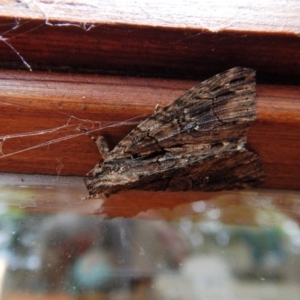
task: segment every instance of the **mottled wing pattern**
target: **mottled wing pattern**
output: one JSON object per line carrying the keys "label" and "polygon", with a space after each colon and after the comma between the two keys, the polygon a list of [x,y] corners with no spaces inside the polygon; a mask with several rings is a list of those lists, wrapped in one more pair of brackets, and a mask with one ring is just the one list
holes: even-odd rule
{"label": "mottled wing pattern", "polygon": [[165,148],[179,147],[201,143],[216,143],[223,139],[227,140],[231,140],[245,136],[245,130],[256,117],[255,96],[255,71],[250,69],[237,67],[215,76],[199,84],[174,101],[174,102],[158,111],[141,123],[132,131],[111,151],[109,159],[134,156],[141,156],[159,151]]}
{"label": "mottled wing pattern", "polygon": [[176,191],[183,190],[199,190],[212,191],[226,189],[241,188],[258,184],[264,179],[263,168],[258,155],[245,148],[247,129],[256,117],[255,92],[255,72],[250,69],[236,67],[215,76],[201,83],[184,94],[169,105],[161,109],[142,122],[125,137],[107,156],[105,160],[94,168],[92,177],[85,180],[90,196],[102,193],[106,195],[129,189],[164,190]]}

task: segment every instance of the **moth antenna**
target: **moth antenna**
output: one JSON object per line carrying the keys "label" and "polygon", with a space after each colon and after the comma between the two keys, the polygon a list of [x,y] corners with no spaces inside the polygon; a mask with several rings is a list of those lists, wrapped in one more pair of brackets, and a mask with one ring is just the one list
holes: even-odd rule
{"label": "moth antenna", "polygon": [[[90,171],[86,173],[86,176],[89,176],[94,170],[95,169],[91,169]],[[96,167],[98,165],[97,163]]]}

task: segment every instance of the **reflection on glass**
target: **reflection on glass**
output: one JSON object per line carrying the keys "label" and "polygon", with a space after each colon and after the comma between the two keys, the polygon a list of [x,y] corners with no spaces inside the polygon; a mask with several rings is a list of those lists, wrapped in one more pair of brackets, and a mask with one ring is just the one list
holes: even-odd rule
{"label": "reflection on glass", "polygon": [[251,204],[257,224],[247,225],[225,223],[222,217],[234,214],[233,208],[223,208],[200,201],[188,205],[193,215],[176,218],[172,221],[116,218],[111,220],[93,216],[88,217],[74,214],[27,214],[19,210],[3,209],[0,221],[0,285],[1,299],[47,299],[99,299],[262,299],[299,299],[300,295],[299,281],[300,275],[300,229],[297,223],[271,206],[261,210],[261,202],[255,211],[255,203]]}

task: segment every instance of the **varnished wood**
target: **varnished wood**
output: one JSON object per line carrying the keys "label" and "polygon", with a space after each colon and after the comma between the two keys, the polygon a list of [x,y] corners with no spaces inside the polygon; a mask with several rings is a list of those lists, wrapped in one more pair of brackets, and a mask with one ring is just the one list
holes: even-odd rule
{"label": "varnished wood", "polygon": [[[33,72],[1,71],[0,76],[0,102],[1,120],[0,135],[4,141],[2,149],[4,155],[0,159],[1,172],[31,173],[62,175],[84,175],[99,161],[100,156],[94,143],[87,137],[76,131],[76,126],[85,126],[89,129],[99,126],[104,129],[92,133],[106,135],[111,148],[132,129],[138,121],[153,113],[157,104],[163,106],[171,102],[177,97],[197,83],[196,81],[165,80],[111,76],[75,75],[58,74]],[[300,146],[299,134],[300,130],[300,87],[257,85],[258,118],[250,129],[248,137],[249,146],[261,156],[267,175],[267,179],[264,188],[300,189],[300,161],[298,157]],[[60,142],[31,150],[26,149],[51,140],[65,137],[69,139]],[[54,133],[44,134],[44,130],[52,130]],[[72,134],[80,135],[76,138],[68,138]],[[30,132],[37,132],[42,134],[29,135]],[[15,133],[19,137],[12,138]],[[20,153],[12,154],[19,151],[24,151]]]}
{"label": "varnished wood", "polygon": [[[102,130],[93,134],[104,134],[112,147],[128,133],[137,121],[151,114],[157,104],[166,105],[198,82],[230,67],[240,66],[254,68],[259,72],[257,78],[258,118],[249,131],[249,144],[262,158],[267,175],[265,187],[295,189],[300,189],[300,162],[298,158],[300,143],[300,88],[281,84],[299,85],[300,72],[299,5],[294,1],[266,1],[238,3],[219,0],[207,1],[178,1],[168,5],[158,1],[122,1],[118,5],[115,0],[107,1],[98,0],[90,4],[75,0],[70,2],[54,1],[6,1],[0,3],[0,67],[8,69],[30,69],[34,72],[0,71],[0,135],[4,140],[3,154],[20,153],[0,158],[0,172],[29,173],[84,176],[100,159],[95,145],[89,138],[83,135],[50,145],[49,141],[78,134],[75,127],[80,124],[89,128],[100,126]],[[104,205],[103,210],[110,216],[132,216],[139,212],[152,208],[165,207],[172,208],[181,203],[205,199],[198,193],[141,193],[133,191],[114,195]],[[194,81],[107,76],[54,74],[35,72],[39,70],[67,72],[135,75],[162,78],[188,78]],[[49,145],[31,150],[22,151],[44,142]],[[27,135],[35,130],[41,135]],[[49,130],[53,133],[44,134],[43,130]],[[236,223],[236,216],[229,222]],[[277,85],[261,85],[272,82]],[[90,200],[97,206],[98,200]],[[38,207],[36,211],[48,211]],[[227,206],[233,203],[226,199]],[[15,133],[18,137],[10,138]]]}
{"label": "varnished wood", "polygon": [[300,59],[300,40],[298,34],[300,30],[300,8],[296,1],[265,1],[240,3],[217,0],[211,1],[188,1],[168,2],[147,0],[143,1],[99,1],[84,4],[80,1],[73,1],[66,3],[62,1],[5,1],[0,4],[0,66],[6,68],[20,68],[36,70],[52,70],[81,72],[116,73],[162,77],[203,79],[226,69],[237,66],[251,67],[259,71],[258,81],[265,83],[299,83],[300,73],[299,63]]}

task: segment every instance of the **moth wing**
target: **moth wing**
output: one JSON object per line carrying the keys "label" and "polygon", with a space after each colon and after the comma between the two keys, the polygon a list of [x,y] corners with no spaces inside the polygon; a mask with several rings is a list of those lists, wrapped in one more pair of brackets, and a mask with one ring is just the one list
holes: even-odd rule
{"label": "moth wing", "polygon": [[[260,158],[257,154],[245,149],[246,150],[238,151],[225,152],[215,157],[208,157],[204,160],[200,160],[184,167],[177,169],[175,168],[166,172],[164,171],[155,173],[146,178],[140,178],[138,185],[136,188],[144,190],[157,190],[180,191],[192,190],[215,191],[227,190],[251,187],[255,186],[264,181],[265,175]],[[166,175],[164,178],[164,172]]]}
{"label": "moth wing", "polygon": [[256,118],[255,99],[255,71],[247,68],[236,67],[214,76],[209,79],[204,81],[184,94],[169,105],[159,110],[147,119],[142,122],[134,129],[112,150],[107,158],[108,160],[135,156],[147,156],[161,151],[166,148],[170,149],[174,148],[187,147],[197,144],[207,145],[208,152],[212,144],[229,141],[230,139],[232,146],[235,142],[245,144],[246,138],[246,131],[252,121]]}
{"label": "moth wing", "polygon": [[252,186],[262,181],[264,177],[263,169],[258,155],[245,148],[247,129],[256,117],[255,100],[255,72],[250,69],[237,67],[217,75],[199,84],[177,99],[171,104],[163,108],[141,123],[133,130],[111,151],[103,162],[95,167],[92,177],[85,179],[90,195],[99,193],[112,194],[122,190],[134,189],[179,191],[180,190],[196,190],[211,191]]}
{"label": "moth wing", "polygon": [[[176,156],[162,159],[158,162],[157,160],[153,159],[142,160],[138,163],[130,159],[121,159],[123,168],[121,172],[109,172],[99,173],[95,178],[87,178],[85,181],[91,196],[100,193],[104,193],[107,195],[116,193],[122,190],[128,190],[133,189],[159,191],[181,191],[192,190],[215,191],[252,187],[262,182],[265,177],[261,161],[258,155],[246,149],[222,152],[214,156],[208,155],[203,157],[188,155],[183,159],[186,161],[178,160]],[[119,161],[106,162],[106,166],[110,169],[115,168]]]}

